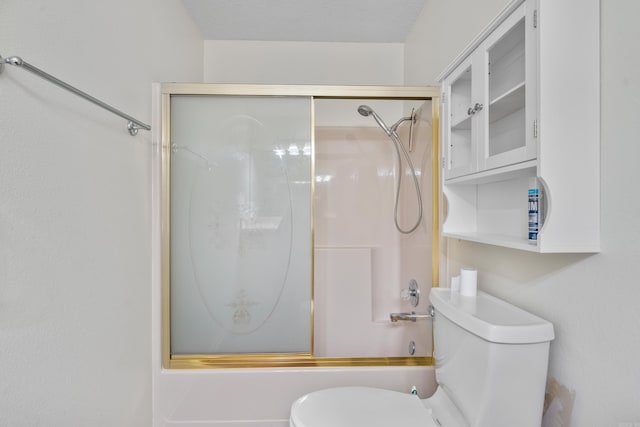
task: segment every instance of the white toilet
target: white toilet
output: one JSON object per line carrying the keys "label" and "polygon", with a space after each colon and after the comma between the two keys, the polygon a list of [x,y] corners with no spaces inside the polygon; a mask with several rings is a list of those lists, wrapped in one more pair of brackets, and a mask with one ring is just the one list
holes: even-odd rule
{"label": "white toilet", "polygon": [[476,297],[465,297],[444,288],[433,288],[430,293],[430,300],[436,312],[433,321],[437,390],[429,399],[421,399],[413,394],[366,387],[341,387],[312,392],[300,398],[291,406],[290,427],[540,427],[541,423],[547,372],[549,346],[554,337],[553,324],[481,291]]}

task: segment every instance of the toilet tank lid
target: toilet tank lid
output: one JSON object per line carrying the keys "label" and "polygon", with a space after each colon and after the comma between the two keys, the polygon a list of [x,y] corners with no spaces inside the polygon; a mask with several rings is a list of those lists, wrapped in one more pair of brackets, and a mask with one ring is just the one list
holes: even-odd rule
{"label": "toilet tank lid", "polygon": [[461,327],[490,342],[519,344],[547,342],[554,339],[554,332],[553,325],[549,322],[507,302],[480,291],[476,297],[461,296],[458,292],[452,292],[447,288],[433,288],[430,292],[430,300],[435,309],[450,320]]}

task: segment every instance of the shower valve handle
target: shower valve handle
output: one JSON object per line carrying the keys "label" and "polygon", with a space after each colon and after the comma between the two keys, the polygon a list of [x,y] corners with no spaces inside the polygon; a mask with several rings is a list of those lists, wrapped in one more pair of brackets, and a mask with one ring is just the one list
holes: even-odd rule
{"label": "shower valve handle", "polygon": [[402,300],[408,301],[414,307],[418,306],[420,291],[416,279],[411,279],[409,284],[409,288],[402,291],[400,295]]}

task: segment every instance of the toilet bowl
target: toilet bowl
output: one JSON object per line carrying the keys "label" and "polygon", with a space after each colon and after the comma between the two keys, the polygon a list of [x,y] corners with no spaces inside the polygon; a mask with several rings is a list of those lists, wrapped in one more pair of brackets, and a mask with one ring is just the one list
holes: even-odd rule
{"label": "toilet bowl", "polygon": [[377,427],[401,426],[406,427],[436,427],[431,416],[431,411],[423,405],[421,399],[415,395],[380,389],[364,387],[340,387],[313,392],[297,400],[292,407],[290,422],[290,427],[313,427],[317,426],[350,427],[358,426]]}
{"label": "toilet bowl", "polygon": [[290,421],[290,427],[316,427],[320,426],[333,427],[440,427],[444,426],[469,427],[462,414],[440,389],[431,398],[422,400],[417,395],[382,389],[366,387],[339,387],[312,392],[298,399],[292,406]]}
{"label": "toilet bowl", "polygon": [[291,407],[290,427],[537,427],[541,425],[550,341],[554,338],[553,324],[506,302],[481,292],[475,297],[466,297],[447,289],[433,288],[429,297],[435,311],[433,322],[437,390],[432,396],[424,400],[413,394],[368,387],[338,387],[312,392],[296,400]]}

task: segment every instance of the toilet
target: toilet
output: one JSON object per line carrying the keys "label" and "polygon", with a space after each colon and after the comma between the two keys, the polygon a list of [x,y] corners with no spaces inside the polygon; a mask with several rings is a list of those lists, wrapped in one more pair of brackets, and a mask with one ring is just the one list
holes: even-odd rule
{"label": "toilet", "polygon": [[435,312],[433,323],[437,389],[431,397],[424,400],[413,394],[368,387],[341,387],[315,391],[296,400],[291,407],[290,427],[540,427],[541,423],[547,374],[549,347],[554,337],[553,324],[504,301],[482,292],[473,297],[462,296],[445,288],[433,288],[430,292],[430,300]]}

